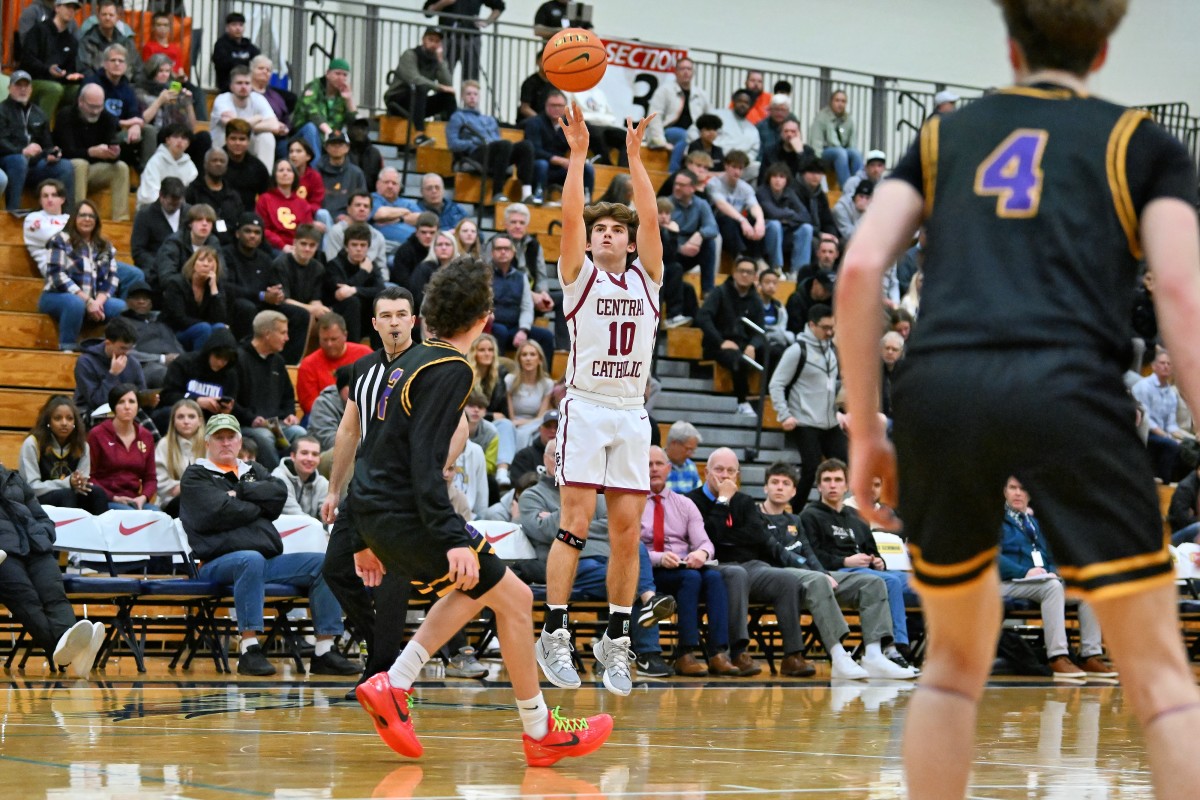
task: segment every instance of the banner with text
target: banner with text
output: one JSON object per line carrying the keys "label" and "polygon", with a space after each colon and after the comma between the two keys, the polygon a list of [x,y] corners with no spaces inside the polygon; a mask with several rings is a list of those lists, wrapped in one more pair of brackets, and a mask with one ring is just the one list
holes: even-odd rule
{"label": "banner with text", "polygon": [[646,116],[651,96],[663,82],[675,82],[674,67],[677,59],[687,56],[687,49],[666,45],[616,39],[604,39],[608,59],[608,66],[599,87],[605,94],[616,119],[622,122],[627,115],[636,120]]}

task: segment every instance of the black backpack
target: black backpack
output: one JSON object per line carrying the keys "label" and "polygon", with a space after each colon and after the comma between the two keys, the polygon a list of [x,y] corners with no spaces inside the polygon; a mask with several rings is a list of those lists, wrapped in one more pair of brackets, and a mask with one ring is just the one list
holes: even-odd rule
{"label": "black backpack", "polygon": [[800,347],[800,357],[794,372],[784,389],[784,398],[786,402],[790,392],[799,378],[807,362],[808,357],[807,352],[807,344],[799,339],[795,344]]}

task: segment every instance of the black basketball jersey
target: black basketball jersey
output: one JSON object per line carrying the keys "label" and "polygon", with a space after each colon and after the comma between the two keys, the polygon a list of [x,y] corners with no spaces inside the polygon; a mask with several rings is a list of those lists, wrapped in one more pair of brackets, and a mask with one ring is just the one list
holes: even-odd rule
{"label": "black basketball jersey", "polygon": [[456,348],[437,339],[417,344],[386,366],[375,401],[368,407],[370,434],[360,444],[352,487],[355,514],[389,513],[410,519],[412,524],[419,524],[437,540],[437,547],[451,547],[469,544],[464,523],[451,506],[442,471],[448,457],[450,443],[475,378],[468,362]]}
{"label": "black basketball jersey", "polygon": [[1127,363],[1136,268],[1140,259],[1139,215],[1147,203],[1160,196],[1195,202],[1196,172],[1184,147],[1143,113],[1051,85],[1013,87],[926,122],[917,141],[892,175],[911,184],[924,198],[927,241],[919,320],[909,344],[910,354],[957,348],[1077,346],[1106,359]]}
{"label": "black basketball jersey", "polygon": [[378,421],[374,412],[385,386],[389,366],[403,355],[402,353],[390,362],[383,348],[363,357],[353,363],[349,397],[356,405],[359,413],[360,433],[359,446],[374,429]]}

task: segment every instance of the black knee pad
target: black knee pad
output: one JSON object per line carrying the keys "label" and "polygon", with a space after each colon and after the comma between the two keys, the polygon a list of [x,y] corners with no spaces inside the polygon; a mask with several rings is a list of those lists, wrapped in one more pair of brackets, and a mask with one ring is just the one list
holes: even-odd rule
{"label": "black knee pad", "polygon": [[572,547],[577,550],[582,551],[586,543],[586,539],[578,537],[566,530],[560,529],[556,535],[556,539]]}

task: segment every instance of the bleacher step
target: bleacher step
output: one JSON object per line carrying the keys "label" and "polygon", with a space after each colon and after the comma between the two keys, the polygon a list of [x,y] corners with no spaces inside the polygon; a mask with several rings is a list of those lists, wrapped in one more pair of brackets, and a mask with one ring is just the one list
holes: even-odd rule
{"label": "bleacher step", "polygon": [[697,392],[711,393],[713,389],[713,382],[711,377],[707,378],[687,378],[668,376],[658,378],[664,391]]}
{"label": "bleacher step", "polygon": [[670,412],[673,416],[687,419],[689,414],[705,413],[727,417],[732,416],[736,410],[737,403],[735,398],[727,396],[705,394],[669,392],[661,392],[655,400],[655,406],[656,414],[660,410],[664,413]]}
{"label": "bleacher step", "polygon": [[655,364],[655,375],[660,381],[665,378],[688,378],[691,373],[691,362],[680,360],[673,360],[660,357]]}
{"label": "bleacher step", "polygon": [[[56,350],[52,352],[16,349],[0,349],[0,385],[46,390],[64,390],[69,393],[74,389],[74,368],[78,356],[74,353],[60,352]],[[0,332],[6,327],[4,318],[10,315],[0,315]],[[57,342],[53,341],[52,346],[57,347]]]}
{"label": "bleacher step", "polygon": [[700,411],[693,409],[664,407],[656,402],[654,414],[656,420],[664,422],[673,422],[679,420],[684,420],[698,427],[704,425],[721,426],[729,429],[748,430],[754,430],[757,424],[757,416],[740,415],[725,411]]}

